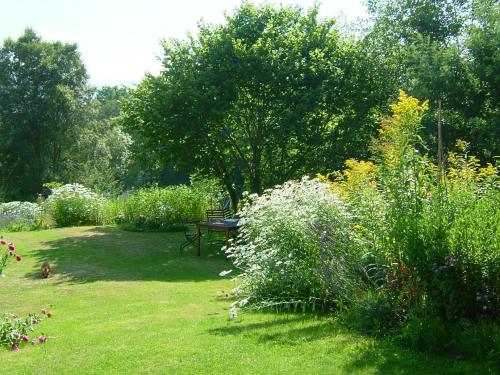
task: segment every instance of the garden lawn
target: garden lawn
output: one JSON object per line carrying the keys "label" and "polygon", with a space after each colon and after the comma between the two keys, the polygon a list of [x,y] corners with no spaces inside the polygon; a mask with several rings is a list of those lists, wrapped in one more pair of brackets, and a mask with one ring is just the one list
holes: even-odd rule
{"label": "garden lawn", "polygon": [[[6,270],[7,277],[0,280],[0,310],[23,315],[48,307],[55,315],[36,328],[50,337],[46,345],[26,346],[19,353],[0,348],[0,373],[5,374],[303,374],[463,374],[494,373],[493,364],[468,362],[454,358],[435,357],[401,348],[387,341],[372,339],[342,330],[326,317],[318,318],[305,314],[240,313],[236,319],[229,319],[228,310],[231,301],[217,296],[218,291],[229,291],[236,284],[217,275],[232,266],[216,248],[203,248],[201,257],[195,256],[193,247],[181,255],[178,248],[183,237],[182,233],[139,233],[125,232],[113,227],[79,227],[44,231],[6,234],[6,239],[14,241],[23,259],[21,263],[11,262]],[[40,277],[39,266],[46,259],[53,267],[53,276],[46,280]]]}

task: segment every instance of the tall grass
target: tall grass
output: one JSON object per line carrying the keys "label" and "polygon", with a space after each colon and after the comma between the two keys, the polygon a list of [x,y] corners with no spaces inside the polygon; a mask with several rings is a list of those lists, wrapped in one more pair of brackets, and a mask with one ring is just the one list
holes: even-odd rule
{"label": "tall grass", "polygon": [[161,188],[157,187],[145,188],[139,189],[118,200],[117,205],[121,205],[121,211],[119,214],[119,220],[127,229],[144,230],[166,230],[174,228],[177,225],[189,222],[200,221],[205,217],[205,213],[213,201],[209,193],[203,190],[188,186],[180,186]]}

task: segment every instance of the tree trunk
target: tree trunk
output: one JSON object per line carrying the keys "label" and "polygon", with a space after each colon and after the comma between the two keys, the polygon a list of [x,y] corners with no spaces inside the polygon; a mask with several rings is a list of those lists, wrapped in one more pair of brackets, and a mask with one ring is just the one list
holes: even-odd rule
{"label": "tree trunk", "polygon": [[261,194],[262,192],[262,188],[261,165],[261,154],[260,150],[256,147],[255,146],[253,150],[252,165],[251,186],[254,193]]}
{"label": "tree trunk", "polygon": [[228,193],[230,197],[233,210],[234,214],[238,211],[239,197],[236,191],[233,186],[232,182],[228,181],[223,177],[222,179]]}

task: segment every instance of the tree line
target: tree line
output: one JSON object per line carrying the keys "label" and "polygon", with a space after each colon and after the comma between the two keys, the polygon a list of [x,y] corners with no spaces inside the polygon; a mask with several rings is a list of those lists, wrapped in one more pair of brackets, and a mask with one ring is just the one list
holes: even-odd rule
{"label": "tree line", "polygon": [[201,23],[197,35],[181,40],[163,40],[162,70],[159,75],[146,75],[142,82],[130,89],[113,87],[91,88],[76,45],[44,41],[29,28],[18,40],[7,39],[0,49],[0,132],[3,142],[0,152],[0,199],[31,199],[47,181],[79,182],[102,191],[115,192],[131,187],[155,182],[168,183],[193,173],[217,178],[236,204],[245,190],[259,193],[276,184],[307,174],[324,173],[341,168],[347,158],[368,158],[380,117],[386,114],[399,89],[421,99],[428,99],[431,109],[423,120],[425,144],[435,148],[438,101],[442,108],[444,148],[449,151],[457,138],[472,142],[474,153],[491,162],[499,153],[500,141],[498,96],[500,56],[499,6],[494,0],[369,0],[367,4],[370,17],[361,27],[341,26],[333,19],[320,18],[318,5],[306,10],[293,6],[256,5],[245,1],[219,25]]}

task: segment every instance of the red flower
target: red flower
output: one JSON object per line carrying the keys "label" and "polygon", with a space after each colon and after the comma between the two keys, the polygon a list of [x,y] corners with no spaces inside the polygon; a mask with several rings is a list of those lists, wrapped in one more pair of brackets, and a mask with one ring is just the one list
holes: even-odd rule
{"label": "red flower", "polygon": [[16,259],[17,261],[21,261],[22,259],[23,258],[19,255],[16,255]]}
{"label": "red flower", "polygon": [[10,249],[8,250],[14,251],[15,249],[15,245],[12,243],[10,243],[8,247]]}
{"label": "red flower", "polygon": [[46,312],[48,313],[46,314],[48,318],[50,318],[54,315],[50,312]]}

